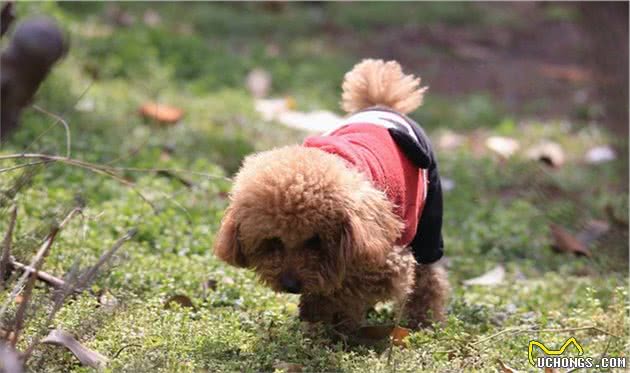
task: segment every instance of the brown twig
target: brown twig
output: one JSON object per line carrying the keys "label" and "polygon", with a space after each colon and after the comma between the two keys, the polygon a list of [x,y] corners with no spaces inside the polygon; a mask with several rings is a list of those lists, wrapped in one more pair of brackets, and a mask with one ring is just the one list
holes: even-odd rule
{"label": "brown twig", "polygon": [[[55,302],[54,306],[49,315],[47,320],[46,325],[50,325],[68,295],[73,292],[80,292],[87,288],[93,280],[101,267],[109,260],[122,245],[136,234],[136,230],[134,229],[128,231],[125,235],[116,241],[113,246],[102,255],[94,266],[89,269],[83,276],[77,277],[74,275],[76,271],[72,271],[68,281],[57,279],[56,280],[61,282],[62,286],[60,286],[62,293],[58,299]],[[36,346],[40,343],[41,338],[37,337],[30,343],[23,355],[23,361],[26,362],[28,360]]]}
{"label": "brown twig", "polygon": [[[14,332],[11,341],[12,346],[15,347],[19,338],[20,331],[22,330],[28,305],[37,276],[36,273],[41,267],[53,243],[55,238],[60,230],[60,226],[54,226],[49,234],[42,251],[37,260],[34,261],[34,272],[32,272],[22,294],[22,301],[16,313],[13,331]],[[24,274],[28,276],[29,271]]]}
{"label": "brown twig", "polygon": [[68,123],[62,117],[36,105],[31,105],[35,110],[51,117],[55,120],[53,124],[54,125],[61,122],[64,127],[66,134],[66,157],[70,159],[71,153],[71,132]]}
{"label": "brown twig", "polygon": [[112,359],[117,359],[121,352],[128,348],[133,347],[143,347],[139,344],[128,344],[123,346],[122,346],[114,355]]}
{"label": "brown twig", "polygon": [[[63,228],[75,215],[82,210],[79,208],[73,208],[60,224],[52,228],[51,231],[38,251],[31,261],[30,266],[38,271],[51,246],[56,236],[57,232]],[[30,272],[25,272],[20,278],[0,311],[0,318],[3,316],[11,300],[15,298],[22,288],[29,277]],[[36,278],[36,276],[32,276],[30,277]]]}
{"label": "brown twig", "polygon": [[[72,108],[74,108],[77,103],[84,97],[91,88],[94,83],[93,79],[78,97],[71,103],[65,108],[59,116],[62,117]],[[38,134],[26,147],[26,149],[32,149],[34,144],[56,125],[56,122],[52,122],[48,127]]]}
{"label": "brown twig", "polygon": [[30,273],[36,275],[37,279],[42,281],[54,287],[55,288],[60,289],[66,286],[66,282],[64,280],[42,271],[37,271],[32,267],[16,261],[14,260],[9,261],[9,266],[15,269]]}
{"label": "brown twig", "polygon": [[[120,176],[118,172],[130,171],[131,172],[168,172],[172,173],[185,172],[192,174],[201,175],[209,178],[222,179],[228,181],[232,179],[222,176],[178,169],[164,169],[156,168],[148,169],[128,167],[115,167],[97,164],[71,158],[45,154],[33,153],[22,153],[20,154],[12,154],[0,156],[0,161],[12,159],[37,159],[45,161],[55,161],[85,169],[93,172],[111,177],[120,183],[128,187],[133,191],[145,202],[150,205],[154,212],[158,212],[156,206],[136,187],[134,183]],[[177,204],[173,199],[167,196],[173,203]]]}
{"label": "brown twig", "polygon": [[[55,300],[52,308],[44,325],[51,325],[57,312],[61,309],[68,295],[74,292],[77,292],[77,288],[74,284],[76,283],[77,262],[76,261],[67,277],[68,281],[64,281],[64,286],[59,290],[59,294]],[[41,342],[41,336],[36,336],[22,354],[23,363],[26,364],[36,346]]]}
{"label": "brown twig", "polygon": [[116,252],[123,244],[134,236],[137,232],[137,230],[133,229],[128,231],[125,235],[118,239],[110,249],[103,253],[95,265],[90,268],[83,276],[81,276],[77,282],[77,288],[82,289],[86,288],[94,279],[99,270]]}
{"label": "brown twig", "polygon": [[0,160],[13,159],[38,159],[48,161],[57,161],[62,163],[89,170],[93,172],[111,177],[120,183],[130,188],[144,201],[151,206],[154,211],[156,211],[155,205],[136,188],[135,184],[127,180],[115,173],[116,170],[110,167],[104,166],[70,158],[52,155],[32,153],[24,153],[22,154],[13,154],[0,156]]}
{"label": "brown twig", "polygon": [[18,175],[6,189],[0,191],[0,208],[3,208],[14,203],[14,199],[17,194],[25,188],[31,185],[34,176],[43,168],[35,165],[34,167],[30,167],[19,173]]}
{"label": "brown twig", "polygon": [[42,164],[53,162],[55,162],[51,160],[46,160],[42,161],[36,161],[34,162],[21,164],[9,167],[4,168],[0,168],[0,173],[5,172],[7,172],[23,168],[37,165]]}
{"label": "brown twig", "polygon": [[194,186],[193,182],[173,172],[164,170],[159,170],[161,171],[157,171],[157,174],[165,177],[173,179],[179,182],[189,189],[190,189]]}
{"label": "brown twig", "polygon": [[[53,155],[37,153],[21,153],[17,154],[0,155],[0,160],[19,159],[36,159],[52,161],[57,161],[83,168],[105,170],[112,172],[155,172],[153,173],[162,172],[185,173],[200,176],[210,179],[219,179],[231,182],[231,178],[222,175],[218,175],[182,169],[166,168],[147,168],[125,167],[118,167],[96,164],[76,159]],[[116,175],[118,177],[122,176]]]}
{"label": "brown twig", "polygon": [[12,241],[13,232],[17,216],[17,205],[13,205],[10,212],[10,219],[8,228],[3,241],[2,250],[2,255],[0,259],[0,289],[4,289],[4,284],[5,278],[10,260],[10,256]]}
{"label": "brown twig", "polygon": [[[405,296],[402,300],[398,305],[398,309],[399,308],[397,312],[396,317],[394,324],[394,329],[398,327],[400,325],[404,311],[404,309],[408,300],[408,295],[405,295]],[[390,366],[392,355],[394,343],[393,337],[391,336],[390,335],[389,341],[387,361],[387,366]]]}

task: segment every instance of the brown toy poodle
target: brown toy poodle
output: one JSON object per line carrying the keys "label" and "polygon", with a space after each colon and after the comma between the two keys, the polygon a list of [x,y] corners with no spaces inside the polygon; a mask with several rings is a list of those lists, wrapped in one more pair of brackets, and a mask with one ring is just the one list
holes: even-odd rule
{"label": "brown toy poodle", "polygon": [[404,308],[404,314],[412,328],[443,320],[449,288],[445,271],[437,261],[442,255],[442,196],[435,158],[429,141],[421,128],[405,115],[421,105],[425,88],[420,88],[420,79],[403,73],[396,61],[364,60],[347,73],[343,85],[343,108],[351,114],[338,129],[326,134],[307,138],[303,144],[277,148],[247,157],[235,180],[228,207],[213,247],[217,256],[231,265],[253,269],[262,281],[275,291],[301,294],[300,318],[312,322],[320,321],[351,330],[359,327],[368,309],[380,301],[394,300]]}

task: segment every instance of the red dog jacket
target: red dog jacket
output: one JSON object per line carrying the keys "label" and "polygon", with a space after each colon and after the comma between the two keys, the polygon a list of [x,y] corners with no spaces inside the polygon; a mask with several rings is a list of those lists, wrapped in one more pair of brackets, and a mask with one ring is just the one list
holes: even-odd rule
{"label": "red dog jacket", "polygon": [[411,246],[416,260],[421,263],[431,263],[439,259],[442,255],[441,227],[442,223],[442,195],[437,168],[428,138],[416,123],[404,115],[383,108],[371,108],[353,115],[346,119],[341,127],[325,135],[308,137],[304,142],[304,146],[317,148],[340,157],[367,176],[378,189],[383,191],[395,206],[395,212],[405,224],[403,232],[396,245]]}

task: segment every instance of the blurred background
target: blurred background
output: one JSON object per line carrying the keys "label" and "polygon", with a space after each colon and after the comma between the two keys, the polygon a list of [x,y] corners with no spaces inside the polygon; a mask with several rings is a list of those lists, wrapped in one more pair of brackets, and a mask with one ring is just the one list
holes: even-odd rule
{"label": "blurred background", "polygon": [[[19,159],[4,160],[0,186],[26,213],[21,214],[16,255],[29,256],[44,224],[78,199],[86,204],[88,218],[52,252],[47,264],[59,277],[70,268],[70,256],[94,261],[102,247],[132,225],[139,233],[111,273],[98,281],[98,289],[111,291],[125,308],[115,316],[90,308],[88,300],[70,304],[57,323],[90,341],[91,346],[112,357],[122,343],[138,345],[112,362],[118,368],[176,367],[183,358],[191,369],[271,370],[278,360],[297,363],[311,370],[362,370],[385,366],[381,356],[304,342],[294,323],[296,298],[272,294],[247,273],[218,264],[209,249],[227,201],[231,178],[246,154],[300,141],[309,133],[326,129],[343,115],[339,107],[342,76],[363,58],[395,59],[429,86],[424,105],[412,115],[429,133],[438,154],[445,191],[445,242],[454,293],[450,311],[453,318],[437,340],[430,332],[413,333],[409,349],[393,356],[398,365],[411,369],[447,367],[479,369],[500,358],[522,368],[528,364],[522,358],[529,337],[526,333],[470,356],[469,338],[524,324],[552,328],[579,327],[587,319],[623,332],[628,266],[628,2],[555,2],[287,3],[16,2],[15,23],[41,14],[55,19],[67,39],[67,54],[56,64],[23,114],[16,130],[0,139],[1,154],[38,153],[67,155],[97,164],[120,167],[112,171],[137,187],[151,206],[118,181],[57,162],[25,167]],[[162,308],[163,299],[173,293],[187,294],[200,309],[176,331],[166,327],[174,316]],[[586,332],[579,341],[595,353],[623,351],[623,340],[608,341]],[[61,371],[75,367],[69,357],[46,349],[39,360],[54,361]],[[501,275],[471,289],[465,281],[488,272]],[[373,320],[392,320],[391,308],[373,314]],[[71,144],[57,118],[65,119],[71,134]],[[260,337],[273,332],[280,346]],[[4,50],[14,31],[12,27],[2,40]],[[5,225],[6,202],[0,217]],[[421,351],[445,351],[434,356]],[[215,285],[208,291],[207,276]]]}

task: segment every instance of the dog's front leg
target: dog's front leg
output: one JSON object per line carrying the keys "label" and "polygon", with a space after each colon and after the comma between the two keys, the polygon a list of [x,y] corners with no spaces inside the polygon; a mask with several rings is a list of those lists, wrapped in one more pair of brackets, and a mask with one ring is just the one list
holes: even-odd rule
{"label": "dog's front leg", "polygon": [[335,296],[328,297],[313,295],[302,295],[300,302],[300,317],[303,321],[314,322],[321,322],[331,325],[340,331],[346,332],[358,329],[365,316],[368,306],[366,302],[355,298],[341,299]]}
{"label": "dog's front leg", "polygon": [[299,315],[301,320],[314,323],[315,322],[322,322],[328,324],[332,324],[335,312],[334,305],[327,297],[316,295],[302,295],[300,299],[299,310]]}

